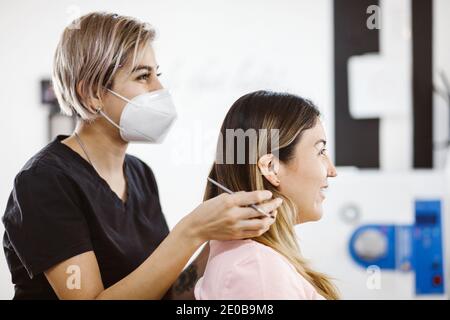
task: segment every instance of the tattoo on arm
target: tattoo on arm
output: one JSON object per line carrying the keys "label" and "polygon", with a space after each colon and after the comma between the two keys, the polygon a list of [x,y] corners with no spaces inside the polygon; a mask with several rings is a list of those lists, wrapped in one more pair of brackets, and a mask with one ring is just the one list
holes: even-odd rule
{"label": "tattoo on arm", "polygon": [[174,289],[176,293],[180,294],[191,290],[195,285],[198,278],[197,267],[195,263],[193,263],[183,271],[178,280],[175,284],[173,288]]}

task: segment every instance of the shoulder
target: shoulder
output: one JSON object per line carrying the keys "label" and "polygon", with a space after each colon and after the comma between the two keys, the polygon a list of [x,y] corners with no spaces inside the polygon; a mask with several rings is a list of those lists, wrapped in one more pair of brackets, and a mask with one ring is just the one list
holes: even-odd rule
{"label": "shoulder", "polygon": [[51,180],[58,180],[71,181],[70,176],[71,169],[70,164],[65,158],[56,152],[49,144],[29,159],[17,174],[14,179],[14,187],[25,185],[28,187],[33,187],[35,181],[40,186]]}
{"label": "shoulder", "polygon": [[73,166],[75,162],[73,157],[67,149],[68,147],[63,145],[60,141],[65,136],[59,136],[49,143],[32,156],[23,166],[16,176],[14,181],[23,180],[27,181],[37,176],[41,177],[52,176],[64,176],[68,177],[74,170]]}
{"label": "shoulder", "polygon": [[56,139],[39,151],[26,162],[14,178],[11,194],[10,194],[3,219],[14,216],[22,217],[26,215],[39,213],[39,206],[44,206],[49,207],[49,203],[54,207],[61,202],[66,200],[70,202],[76,201],[81,195],[79,186],[76,180],[72,176],[73,168],[67,153],[65,153],[64,147],[57,145]]}
{"label": "shoulder", "polygon": [[232,265],[241,265],[252,264],[265,265],[269,264],[281,268],[291,268],[289,263],[280,253],[269,247],[256,241],[248,239],[249,240],[219,241],[211,241],[211,253],[216,259],[233,261]]}
{"label": "shoulder", "polygon": [[72,217],[77,216],[82,212],[79,205],[83,196],[78,183],[70,176],[70,170],[67,170],[62,163],[63,159],[58,160],[56,156],[52,155],[45,148],[30,159],[14,178],[13,188],[8,199],[7,205],[2,220],[7,230],[11,233],[11,228],[19,228],[24,225],[28,225],[26,227],[39,229],[39,223],[49,224],[49,219],[59,218],[73,214]]}
{"label": "shoulder", "polygon": [[280,253],[267,246],[252,240],[238,240],[234,241],[210,241],[210,255],[204,275],[197,284],[195,290],[196,299],[319,299],[323,299],[309,282],[299,274],[291,263]]}
{"label": "shoulder", "polygon": [[259,299],[298,298],[298,288],[294,285],[299,275],[286,259],[273,249],[269,247],[252,240],[239,240],[235,241],[211,241],[210,246],[210,256],[205,274],[197,289],[197,294],[207,298],[220,299]]}

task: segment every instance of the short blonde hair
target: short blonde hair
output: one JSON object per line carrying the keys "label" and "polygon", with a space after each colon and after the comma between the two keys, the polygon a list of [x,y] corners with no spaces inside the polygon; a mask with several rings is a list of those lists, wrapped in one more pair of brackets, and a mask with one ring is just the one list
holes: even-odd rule
{"label": "short blonde hair", "polygon": [[105,88],[110,88],[113,83],[113,79],[119,67],[125,65],[132,56],[133,67],[138,59],[138,50],[155,39],[155,30],[148,24],[133,18],[110,13],[94,12],[82,16],[64,30],[55,52],[52,77],[53,87],[62,112],[71,116],[75,113],[84,120],[90,121],[96,118],[97,114],[90,109],[86,102],[93,98],[101,99],[101,94]]}

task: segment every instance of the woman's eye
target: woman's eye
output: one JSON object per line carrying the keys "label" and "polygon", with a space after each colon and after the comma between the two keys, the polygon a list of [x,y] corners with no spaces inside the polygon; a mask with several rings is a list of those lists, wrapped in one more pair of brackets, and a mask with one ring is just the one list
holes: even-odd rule
{"label": "woman's eye", "polygon": [[321,155],[325,155],[327,150],[328,149],[323,148],[325,149],[321,149],[320,154]]}
{"label": "woman's eye", "polygon": [[[146,81],[150,78],[151,74],[149,73],[145,73],[147,74],[143,74],[138,77],[137,78],[138,82],[139,81],[143,80]],[[158,77],[162,75],[162,73],[157,73],[156,76]]]}
{"label": "woman's eye", "polygon": [[150,75],[148,72],[147,74],[143,74],[138,77],[137,80],[143,80],[147,81],[149,79]]}

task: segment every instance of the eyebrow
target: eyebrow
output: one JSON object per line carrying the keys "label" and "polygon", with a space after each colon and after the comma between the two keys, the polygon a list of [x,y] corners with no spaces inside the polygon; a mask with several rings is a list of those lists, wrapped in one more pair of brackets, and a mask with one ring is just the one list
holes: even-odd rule
{"label": "eyebrow", "polygon": [[325,147],[327,142],[325,141],[327,140],[321,139],[317,141],[314,145],[315,146],[320,143],[323,143]]}
{"label": "eyebrow", "polygon": [[[147,65],[139,65],[135,67],[132,71],[132,73],[142,70],[146,70],[150,72],[151,72],[155,69],[151,66]],[[159,65],[157,65],[156,68],[157,71],[159,69]]]}

